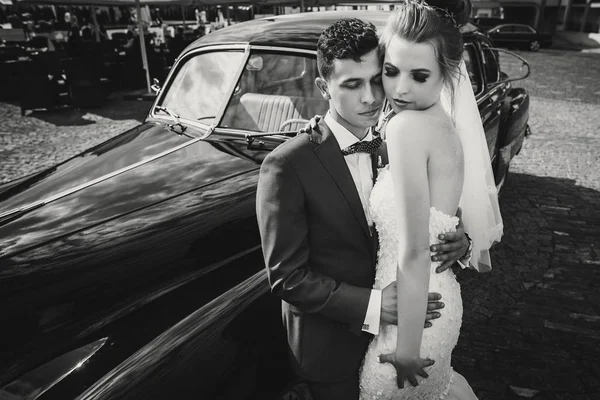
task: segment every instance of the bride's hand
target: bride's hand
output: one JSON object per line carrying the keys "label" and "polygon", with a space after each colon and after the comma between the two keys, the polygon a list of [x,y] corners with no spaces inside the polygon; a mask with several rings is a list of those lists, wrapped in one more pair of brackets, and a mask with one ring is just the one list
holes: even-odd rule
{"label": "bride's hand", "polygon": [[397,357],[395,353],[390,353],[388,354],[383,354],[379,356],[379,361],[382,363],[391,363],[397,371],[397,384],[399,388],[404,388],[404,383],[406,379],[413,386],[418,386],[417,375],[427,379],[429,375],[425,372],[424,368],[431,366],[436,362],[430,359],[416,358],[417,359],[410,358],[402,359]]}

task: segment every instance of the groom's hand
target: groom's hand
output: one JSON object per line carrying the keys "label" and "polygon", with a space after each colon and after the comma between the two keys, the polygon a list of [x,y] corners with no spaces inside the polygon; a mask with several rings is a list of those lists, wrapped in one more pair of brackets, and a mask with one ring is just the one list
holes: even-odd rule
{"label": "groom's hand", "polygon": [[[382,290],[381,312],[380,317],[381,321],[390,324],[397,325],[397,295],[396,280]],[[427,328],[432,326],[432,321],[440,317],[442,315],[436,310],[441,310],[445,306],[443,302],[440,301],[442,297],[439,293],[432,292],[428,294],[428,299],[427,312],[424,327]]]}
{"label": "groom's hand", "polygon": [[459,219],[459,223],[457,227],[456,232],[443,234],[439,235],[439,239],[443,242],[432,246],[430,249],[433,254],[431,258],[432,261],[442,261],[442,263],[436,270],[437,273],[441,273],[452,266],[459,260],[465,256],[469,248],[469,241],[466,235],[461,217],[463,212],[458,207],[457,216]]}
{"label": "groom's hand", "polygon": [[300,130],[303,131],[308,132],[315,129],[318,125],[319,122],[323,117],[319,115],[315,115],[315,116],[310,119],[310,121]]}

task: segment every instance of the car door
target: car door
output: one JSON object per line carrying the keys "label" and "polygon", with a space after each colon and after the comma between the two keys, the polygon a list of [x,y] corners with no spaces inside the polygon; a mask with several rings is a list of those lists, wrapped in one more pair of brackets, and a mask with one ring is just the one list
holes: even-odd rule
{"label": "car door", "polygon": [[514,44],[514,34],[512,25],[502,25],[491,31],[490,35],[494,42],[495,46],[509,46]]}
{"label": "car door", "polygon": [[505,90],[504,86],[498,84],[501,78],[497,54],[488,43],[480,42],[482,66],[484,79],[484,94],[481,98],[480,103],[480,110],[485,131],[490,157],[493,163],[497,153],[498,147],[498,140],[501,108]]}
{"label": "car door", "polygon": [[514,31],[515,41],[517,41],[519,46],[527,46],[530,41],[538,39],[536,37],[535,31],[531,28],[527,26],[523,25],[518,25],[514,27]]}

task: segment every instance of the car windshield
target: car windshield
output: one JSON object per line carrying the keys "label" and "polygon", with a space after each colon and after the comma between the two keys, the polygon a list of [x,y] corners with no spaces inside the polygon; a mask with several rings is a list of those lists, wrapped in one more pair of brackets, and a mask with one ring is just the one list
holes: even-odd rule
{"label": "car windshield", "polygon": [[314,55],[298,52],[292,53],[256,50],[252,51],[225,111],[220,127],[258,132],[294,132],[303,127],[316,114],[323,115],[327,112],[328,103],[322,96],[315,84],[315,79],[318,75],[316,59]]}
{"label": "car windshield", "polygon": [[203,121],[203,123],[212,124],[223,104],[228,100],[227,96],[237,76],[240,66],[244,59],[244,51],[225,51],[207,52],[199,54],[186,61],[178,71],[167,91],[161,105],[184,119]]}

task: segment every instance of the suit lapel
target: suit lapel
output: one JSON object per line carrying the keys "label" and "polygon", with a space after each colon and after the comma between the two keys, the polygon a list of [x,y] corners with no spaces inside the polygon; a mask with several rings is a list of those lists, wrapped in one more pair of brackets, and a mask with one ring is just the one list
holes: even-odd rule
{"label": "suit lapel", "polygon": [[[388,164],[387,145],[384,140],[381,146],[376,153],[371,157],[373,173],[373,185],[374,187],[377,180],[378,173],[378,169]],[[377,229],[374,224],[373,229],[373,242],[372,240],[373,248],[373,265],[377,265],[377,261],[379,246],[379,238]],[[379,136],[379,134],[375,128],[373,134]]]}
{"label": "suit lapel", "polygon": [[315,153],[338,187],[344,196],[363,230],[366,236],[371,240],[371,235],[361,201],[354,182],[345,160],[341,152],[337,141],[325,123],[321,120],[317,129],[312,131],[310,140],[320,145],[315,148]]}
{"label": "suit lapel", "polygon": [[378,171],[378,153],[371,155],[372,173],[373,187],[375,184],[377,179]]}
{"label": "suit lapel", "polygon": [[[374,155],[371,156],[372,167],[373,173],[373,185],[375,184],[377,177],[378,173],[378,169],[388,164],[387,153],[387,146],[385,141],[383,141],[382,144]],[[375,130],[373,133],[374,137],[380,135]]]}

